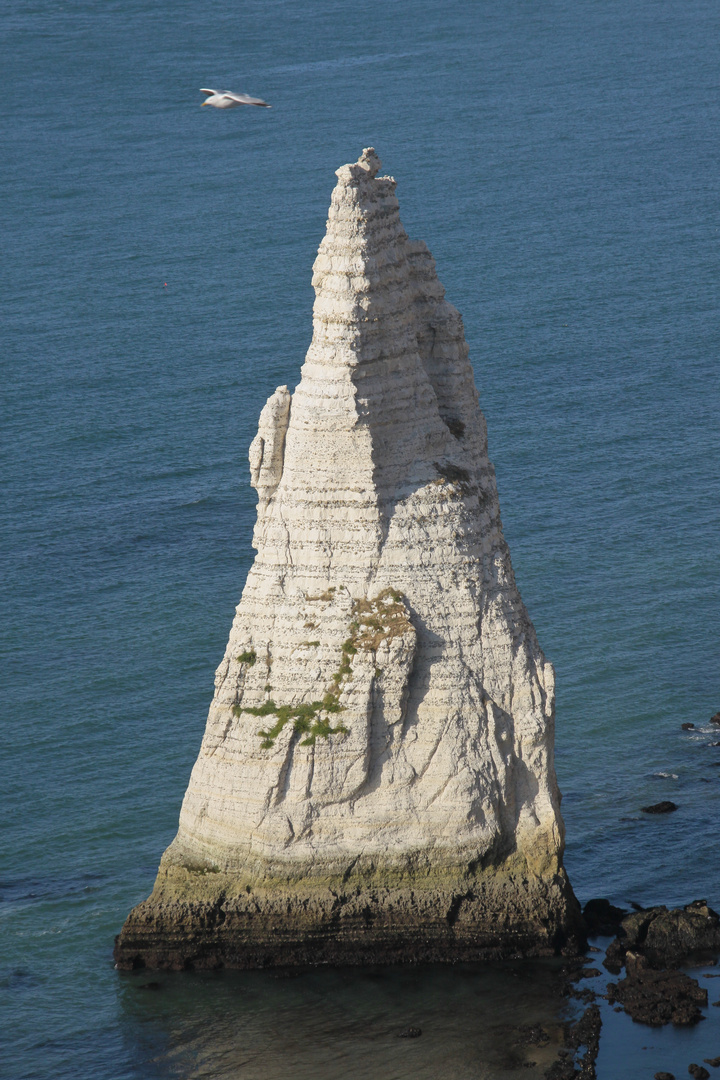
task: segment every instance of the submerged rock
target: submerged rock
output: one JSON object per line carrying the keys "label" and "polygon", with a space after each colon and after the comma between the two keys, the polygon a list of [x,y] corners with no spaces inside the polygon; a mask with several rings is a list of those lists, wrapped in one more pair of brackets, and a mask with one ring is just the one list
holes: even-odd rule
{"label": "submerged rock", "polygon": [[531,1025],[529,1026],[523,1026],[518,1029],[518,1044],[523,1045],[544,1047],[548,1045],[550,1041],[550,1036],[548,1032],[539,1025]]}
{"label": "submerged rock", "polygon": [[676,811],[678,808],[677,804],[669,800],[663,800],[661,802],[647,806],[641,808],[642,812],[649,814],[663,814]]}
{"label": "submerged rock", "polygon": [[357,163],[338,169],[327,228],[314,267],[314,334],[296,392],[280,386],[265,405],[250,451],[251,480],[259,496],[253,545],[257,548],[220,667],[203,743],[184,799],[177,837],[163,856],[152,896],[132,911],[116,944],[117,967],[206,967],[542,955],[576,947],[583,934],[580,912],[562,865],[564,832],[554,765],[554,677],[520,597],[502,531],[496,483],[459,313],[447,302],[426,245],[409,239],[401,225],[393,178],[377,176],[380,160],[367,149]]}
{"label": "submerged rock", "polygon": [[599,1051],[599,1042],[602,1024],[600,1011],[597,1005],[592,1004],[585,1011],[576,1023],[566,1025],[564,1041],[566,1046],[578,1051],[584,1047],[586,1052],[577,1060],[578,1069],[571,1057],[566,1057],[562,1051],[558,1054],[558,1058],[545,1073],[546,1080],[595,1080],[596,1076],[595,1064]]}

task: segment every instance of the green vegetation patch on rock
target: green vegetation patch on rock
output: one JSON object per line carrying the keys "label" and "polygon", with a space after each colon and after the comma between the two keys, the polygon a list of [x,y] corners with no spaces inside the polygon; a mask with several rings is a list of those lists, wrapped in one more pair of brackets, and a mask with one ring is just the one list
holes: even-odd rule
{"label": "green vegetation patch on rock", "polygon": [[[233,706],[234,716],[248,714],[259,717],[275,717],[275,724],[258,731],[262,749],[271,749],[284,727],[291,722],[295,733],[306,736],[299,745],[306,746],[314,745],[318,737],[327,738],[331,735],[347,733],[348,729],[341,723],[333,728],[329,717],[345,710],[339,701],[344,683],[353,677],[352,658],[361,649],[367,652],[376,650],[383,640],[400,636],[413,629],[401,593],[388,587],[372,600],[362,599],[354,601],[352,610],[353,620],[350,625],[350,635],[341,647],[341,662],[321,700],[293,705],[277,705],[271,698],[258,707]],[[252,665],[256,658],[254,653],[242,653],[238,660]],[[307,599],[331,600],[334,588],[321,596]],[[302,644],[316,646],[320,642],[308,642]],[[376,677],[381,669],[376,669]]]}
{"label": "green vegetation patch on rock", "polygon": [[368,651],[376,651],[382,641],[405,634],[413,629],[401,593],[392,588],[387,588],[372,600],[356,600],[353,605],[354,622],[351,624],[352,642],[355,647]]}
{"label": "green vegetation patch on rock", "polygon": [[328,717],[320,715],[336,713],[344,710],[338,703],[339,691],[335,693],[328,691],[321,701],[291,705],[277,706],[272,700],[268,700],[258,707],[244,707],[234,706],[233,711],[236,716],[246,713],[259,717],[276,716],[276,721],[273,726],[259,731],[259,735],[263,740],[260,746],[264,749],[272,749],[275,740],[288,722],[292,721],[295,732],[307,736],[300,744],[306,746],[314,745],[318,736],[326,738],[331,734],[346,733],[347,729],[342,724],[332,728]]}
{"label": "green vegetation patch on rock", "polygon": [[248,650],[243,652],[236,657],[237,662],[246,664],[252,667],[255,663],[257,658],[255,650]]}

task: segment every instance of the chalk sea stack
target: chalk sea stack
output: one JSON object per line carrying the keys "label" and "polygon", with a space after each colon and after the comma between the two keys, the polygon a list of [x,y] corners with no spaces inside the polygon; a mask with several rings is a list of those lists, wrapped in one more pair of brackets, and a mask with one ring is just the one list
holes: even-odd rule
{"label": "chalk sea stack", "polygon": [[327,226],[314,267],[314,334],[296,391],[280,386],[264,406],[250,453],[251,481],[259,496],[253,545],[257,548],[220,667],[202,746],[183,803],[177,837],[163,855],[152,895],[131,912],[115,945],[118,968],[193,968],[494,958],[575,950],[582,937],[580,911],[562,865],[564,833],[554,766],[554,678],[517,589],[501,524],[496,483],[460,315],[446,300],[426,244],[409,239],[401,223],[393,178],[378,176],[379,158],[368,148],[356,163],[338,169]]}

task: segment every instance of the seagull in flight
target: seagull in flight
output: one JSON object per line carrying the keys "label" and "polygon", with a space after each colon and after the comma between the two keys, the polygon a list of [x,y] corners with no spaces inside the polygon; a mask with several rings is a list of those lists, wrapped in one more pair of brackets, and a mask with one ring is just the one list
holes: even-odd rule
{"label": "seagull in flight", "polygon": [[208,105],[222,109],[233,108],[242,105],[250,105],[270,108],[271,106],[264,100],[252,97],[246,94],[240,94],[232,92],[201,88],[200,92],[209,95],[202,104],[203,106]]}

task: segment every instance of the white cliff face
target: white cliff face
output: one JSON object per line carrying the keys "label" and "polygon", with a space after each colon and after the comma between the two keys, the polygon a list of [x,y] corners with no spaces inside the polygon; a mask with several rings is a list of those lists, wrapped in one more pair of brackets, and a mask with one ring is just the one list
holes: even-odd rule
{"label": "white cliff face", "polygon": [[[333,882],[357,882],[354,904],[364,902],[365,881],[403,884],[395,909],[414,905],[421,878],[431,883],[444,931],[457,933],[455,903],[483,894],[484,913],[472,915],[489,941],[498,911],[513,931],[512,905],[530,915],[536,883],[544,898],[537,919],[563,926],[571,893],[561,868],[563,829],[553,763],[554,679],[516,587],[501,524],[496,484],[460,315],[446,300],[426,245],[409,240],[400,221],[394,179],[376,176],[381,162],[367,149],[356,164],[339,168],[326,231],[314,267],[314,334],[295,394],[281,386],[266,402],[250,452],[251,478],[259,497],[254,543],[257,550],[217,676],[205,737],[183,804],[178,835],[165,857],[152,903],[160,911],[168,880],[190,902],[210,885],[178,884],[178,874],[202,871],[223,884],[215,908],[232,895],[235,915],[252,895],[258,910],[278,910],[278,888],[298,906],[339,895]],[[500,876],[517,882],[492,900]]]}
{"label": "white cliff face", "polygon": [[[206,735],[183,807],[178,846],[223,868],[318,864],[342,869],[359,855],[396,862],[408,853],[426,852],[439,861],[516,850],[540,867],[556,858],[562,835],[553,765],[553,669],[544,659],[516,587],[501,526],[496,487],[460,316],[444,299],[427,247],[408,239],[400,221],[393,179],[376,177],[379,162],[373,151],[365,151],[359,162],[339,169],[327,228],[314,268],[314,336],[292,403],[286,387],[278,388],[262,411],[259,432],[250,449],[252,481],[259,494],[255,563],[249,575],[219,674]],[[374,605],[371,636],[359,607],[391,589],[398,595]],[[320,708],[284,719],[281,711],[324,701],[339,712]],[[334,682],[347,654],[349,668]]]}

